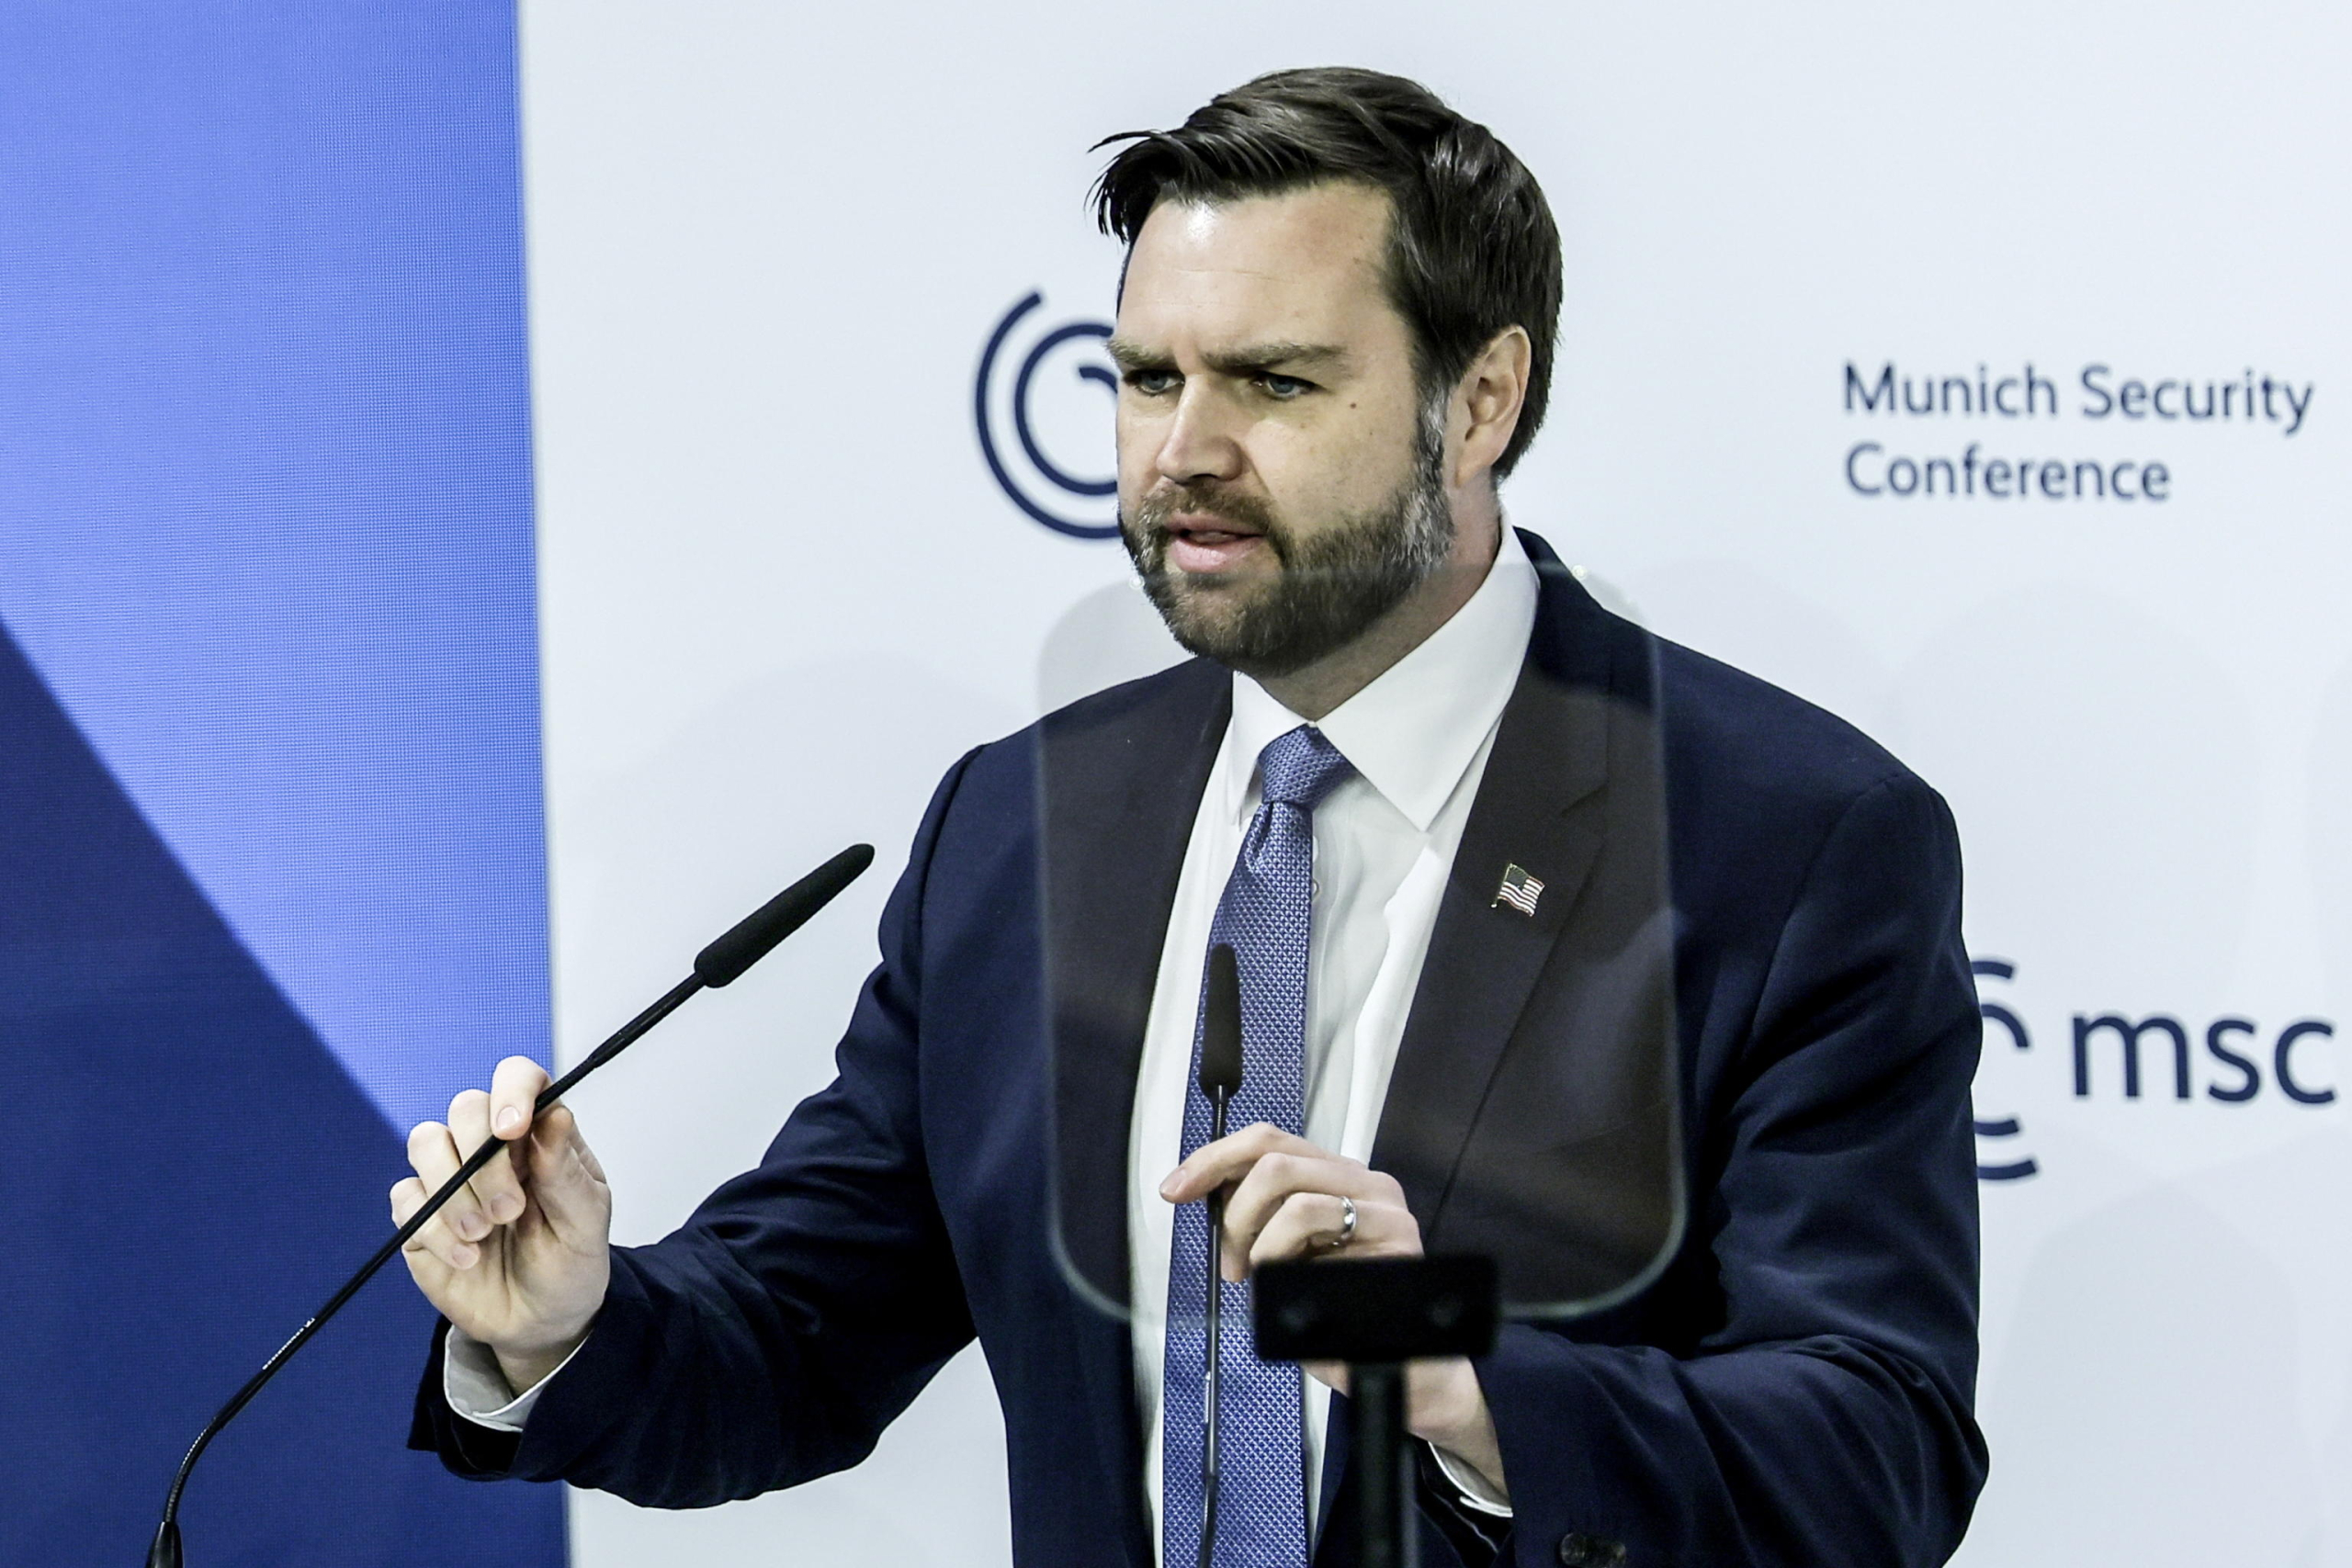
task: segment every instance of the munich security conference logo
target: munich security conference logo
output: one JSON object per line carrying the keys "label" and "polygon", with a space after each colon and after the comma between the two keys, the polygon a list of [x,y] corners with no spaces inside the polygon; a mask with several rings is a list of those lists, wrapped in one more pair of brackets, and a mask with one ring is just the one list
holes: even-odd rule
{"label": "munich security conference logo", "polygon": [[[2002,994],[1979,997],[1984,1047],[1996,1078],[2011,1077],[1998,1064],[2021,1053],[2048,1072],[2036,1117],[2059,1106],[2100,1103],[2111,1106],[2199,1107],[2199,1121],[2273,1111],[2293,1115],[2335,1105],[2339,1098],[2333,1073],[2336,1024],[2324,1017],[2272,1013],[2269,1022],[2235,1010],[2213,1015],[2109,1005],[2072,1011],[2063,1029],[2047,1012],[2030,1029],[2028,1010],[2007,987],[2018,976],[2016,963],[1984,956],[1971,963],[1982,993],[1985,981],[2003,981]],[[2032,1178],[2045,1168],[2027,1148],[2023,1118],[2015,1114],[1986,1116],[1974,1116],[1978,1178],[1989,1183]],[[2173,1136],[2190,1123],[2166,1120]]]}
{"label": "munich security conference logo", "polygon": [[1114,539],[1117,532],[1111,416],[1119,381],[1102,347],[1113,333],[1108,322],[1076,320],[1049,327],[1036,314],[1046,300],[1035,289],[1012,307],[993,329],[980,357],[973,399],[976,426],[983,458],[1008,498],[1032,519],[1059,533],[1080,539]]}

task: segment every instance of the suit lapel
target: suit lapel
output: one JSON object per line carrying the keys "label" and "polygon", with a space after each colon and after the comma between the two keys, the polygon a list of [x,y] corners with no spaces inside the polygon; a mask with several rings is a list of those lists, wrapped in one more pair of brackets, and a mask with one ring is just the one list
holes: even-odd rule
{"label": "suit lapel", "polygon": [[[1038,730],[1036,806],[1052,1104],[1049,1129],[1049,1244],[1062,1275],[1080,1299],[1070,1349],[1088,1408],[1101,1418],[1096,1438],[1121,1479],[1139,1476],[1143,1461],[1127,1328],[1129,1130],[1145,1031],[1183,855],[1230,708],[1230,674],[1217,666],[1198,660],[1154,680],[1113,691],[1047,717]],[[1153,1558],[1141,1490],[1130,1483],[1113,1501],[1123,1558],[1140,1568]]]}
{"label": "suit lapel", "polygon": [[1182,861],[1205,784],[1230,713],[1230,675],[1219,666],[1196,660],[1154,681],[1111,693],[1050,717],[1042,728],[1037,795],[1044,888],[1046,976],[1052,1032],[1055,1246],[1067,1270],[1102,1310],[1124,1315],[1128,1300],[1127,1163],[1131,1114],[1148,1016]]}
{"label": "suit lapel", "polygon": [[[1542,579],[1537,620],[1520,677],[1506,708],[1449,876],[1385,1100],[1371,1163],[1398,1179],[1432,1248],[1441,1247],[1445,1201],[1467,1137],[1507,1044],[1600,852],[1603,837],[1602,786],[1607,783],[1613,657],[1603,614],[1537,537],[1522,535]],[[1513,870],[1542,883],[1531,911],[1498,896]]]}

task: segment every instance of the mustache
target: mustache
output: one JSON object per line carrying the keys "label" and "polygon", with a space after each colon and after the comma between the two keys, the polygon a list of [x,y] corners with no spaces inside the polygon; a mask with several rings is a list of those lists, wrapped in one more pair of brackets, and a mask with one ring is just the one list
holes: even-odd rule
{"label": "mustache", "polygon": [[1256,496],[1249,496],[1209,484],[1170,484],[1165,489],[1155,489],[1129,516],[1120,519],[1120,536],[1136,565],[1148,580],[1166,569],[1169,542],[1177,536],[1169,527],[1169,518],[1179,513],[1192,513],[1196,517],[1218,517],[1261,536],[1280,563],[1291,560],[1291,537],[1272,508]]}
{"label": "mustache", "polygon": [[1263,536],[1281,556],[1287,543],[1286,532],[1270,506],[1258,497],[1228,491],[1215,485],[1171,485],[1153,491],[1136,507],[1136,526],[1154,543],[1164,545],[1170,535],[1168,519],[1180,513],[1223,519]]}

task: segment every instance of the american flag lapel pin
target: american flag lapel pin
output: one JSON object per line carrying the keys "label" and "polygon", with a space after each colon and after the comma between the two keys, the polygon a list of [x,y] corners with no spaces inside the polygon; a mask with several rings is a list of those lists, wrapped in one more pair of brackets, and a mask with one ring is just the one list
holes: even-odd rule
{"label": "american flag lapel pin", "polygon": [[1533,917],[1544,883],[1516,863],[1508,863],[1505,869],[1493,905],[1508,904],[1525,916]]}

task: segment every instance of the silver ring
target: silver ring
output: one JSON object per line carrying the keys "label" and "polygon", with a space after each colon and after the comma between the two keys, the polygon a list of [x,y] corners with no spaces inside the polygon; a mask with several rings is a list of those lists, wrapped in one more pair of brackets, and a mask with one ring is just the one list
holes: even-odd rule
{"label": "silver ring", "polygon": [[1356,1205],[1351,1197],[1341,1195],[1339,1200],[1341,1205],[1341,1221],[1339,1235],[1329,1244],[1331,1250],[1338,1250],[1346,1247],[1353,1240],[1358,1226],[1358,1216]]}

